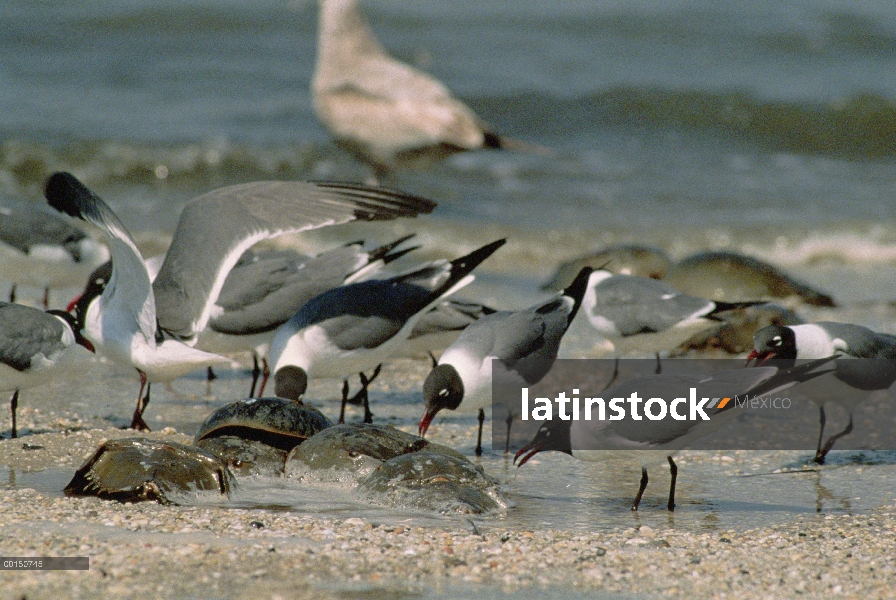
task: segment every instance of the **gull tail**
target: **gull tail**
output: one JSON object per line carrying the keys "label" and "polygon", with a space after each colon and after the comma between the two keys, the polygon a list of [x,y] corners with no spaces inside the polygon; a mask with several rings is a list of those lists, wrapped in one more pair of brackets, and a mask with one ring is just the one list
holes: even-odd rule
{"label": "gull tail", "polygon": [[731,303],[727,302],[714,301],[715,306],[711,312],[707,313],[704,317],[713,320],[720,321],[725,320],[717,315],[721,313],[768,303],[765,301],[755,301],[735,302]]}
{"label": "gull tail", "polygon": [[571,324],[577,313],[585,293],[588,287],[588,283],[592,268],[588,267],[583,267],[572,283],[562,292],[562,296],[571,298],[573,302],[573,307],[568,317],[567,327]]}
{"label": "gull tail", "polygon": [[548,158],[558,156],[557,151],[551,148],[537,144],[499,135],[489,131],[485,131],[484,136],[483,148],[492,149],[501,149],[525,153]]}

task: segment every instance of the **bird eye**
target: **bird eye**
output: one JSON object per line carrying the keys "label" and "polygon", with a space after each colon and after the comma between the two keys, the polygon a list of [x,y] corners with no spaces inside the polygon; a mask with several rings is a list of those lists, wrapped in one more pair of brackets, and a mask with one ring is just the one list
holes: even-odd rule
{"label": "bird eye", "polygon": [[445,397],[449,395],[449,391],[447,389],[443,389],[439,391],[439,396],[441,397]]}
{"label": "bird eye", "polygon": [[773,345],[778,346],[782,345],[782,340],[781,336],[775,336],[772,340]]}

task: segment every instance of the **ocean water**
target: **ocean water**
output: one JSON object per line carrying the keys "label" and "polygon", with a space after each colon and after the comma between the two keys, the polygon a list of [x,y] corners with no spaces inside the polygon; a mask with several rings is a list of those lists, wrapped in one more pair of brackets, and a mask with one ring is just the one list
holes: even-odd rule
{"label": "ocean water", "polygon": [[[553,157],[485,151],[454,156],[427,169],[397,171],[387,184],[438,201],[435,214],[412,221],[327,229],[284,242],[313,250],[364,237],[381,243],[400,233],[417,232],[421,257],[457,256],[493,239],[506,236],[510,242],[478,270],[480,277],[463,294],[501,308],[522,308],[542,294],[538,288],[560,262],[607,244],[626,242],[660,246],[676,260],[705,249],[731,249],[762,258],[835,297],[838,309],[796,308],[806,319],[844,320],[896,333],[896,96],[896,15],[889,1],[681,1],[483,0],[459,2],[368,0],[362,4],[378,38],[395,55],[433,73],[501,133],[555,149]],[[311,0],[238,2],[233,0],[73,1],[61,3],[8,0],[0,4],[0,197],[42,203],[42,184],[53,170],[70,170],[108,201],[149,254],[164,250],[186,200],[221,185],[264,179],[326,179],[364,181],[370,171],[337,148],[312,113],[308,88],[314,64],[317,4]],[[697,520],[760,524],[771,514],[813,513],[822,496],[852,502],[853,466],[848,462],[821,475],[838,490],[825,496],[809,474],[797,500],[784,499],[776,510],[749,503],[757,481],[694,500]],[[581,466],[549,458],[569,495],[531,476],[506,475],[519,498],[516,526],[592,527],[569,499],[602,492],[584,491]],[[594,500],[590,506],[601,514],[618,516],[632,490],[616,487],[610,500]],[[115,414],[128,415],[133,380],[121,377],[103,388],[118,396]],[[563,350],[565,356],[590,356],[598,344],[580,327]],[[854,505],[867,510],[893,499],[875,492]],[[865,475],[868,490],[892,469],[891,463]],[[412,426],[419,409],[405,407],[395,417]],[[501,471],[503,457],[488,465]]]}

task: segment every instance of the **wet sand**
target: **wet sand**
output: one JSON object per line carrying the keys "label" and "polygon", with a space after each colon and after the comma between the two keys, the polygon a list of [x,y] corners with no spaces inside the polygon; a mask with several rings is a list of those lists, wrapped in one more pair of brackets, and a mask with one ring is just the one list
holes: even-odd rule
{"label": "wet sand", "polygon": [[[60,491],[80,464],[105,439],[135,435],[116,428],[129,412],[131,376],[126,374],[101,380],[111,393],[89,411],[76,402],[61,403],[64,388],[54,384],[30,391],[19,410],[24,437],[0,441],[0,547],[4,556],[90,556],[90,571],[0,571],[0,599],[124,597],[161,598],[309,598],[322,596],[361,598],[404,597],[484,598],[577,597],[887,597],[896,581],[896,506],[889,502],[871,509],[796,513],[755,528],[711,526],[720,513],[703,511],[701,527],[694,526],[688,514],[698,510],[684,488],[677,512],[670,516],[661,508],[665,482],[658,476],[639,514],[628,514],[621,505],[630,491],[627,485],[614,492],[621,500],[610,510],[615,519],[592,528],[520,527],[513,511],[524,511],[526,498],[518,496],[505,517],[468,517],[343,510],[334,516],[293,508],[175,507],[152,503],[130,504],[63,496]],[[172,397],[161,385],[148,413],[160,428],[149,437],[189,443],[192,425],[248,382],[241,374],[225,374],[212,385],[217,396],[202,396],[206,384],[197,377],[174,383],[180,394]],[[385,370],[378,392],[411,394],[426,362],[405,360]],[[468,450],[472,449],[472,417],[453,425],[450,418],[434,425],[431,438]],[[682,461],[691,468],[702,461],[729,463],[734,470],[748,466],[748,458],[700,458],[697,452]],[[410,428],[410,419],[397,419],[382,405],[380,418]],[[322,403],[325,412],[334,410],[333,403]],[[526,472],[532,478],[542,466]],[[180,430],[167,424],[180,421]]]}

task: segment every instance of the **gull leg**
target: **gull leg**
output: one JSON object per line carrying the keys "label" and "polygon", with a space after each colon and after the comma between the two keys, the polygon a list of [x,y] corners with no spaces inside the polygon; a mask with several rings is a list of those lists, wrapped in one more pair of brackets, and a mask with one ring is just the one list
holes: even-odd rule
{"label": "gull leg", "polygon": [[485,418],[484,409],[480,408],[478,414],[478,430],[477,445],[475,450],[476,456],[482,456],[482,441],[483,427]]}
{"label": "gull leg", "polygon": [[607,383],[603,389],[605,390],[609,388],[619,376],[619,362],[620,358],[617,354],[614,361],[614,371],[610,379]]}
{"label": "gull leg", "polygon": [[836,440],[850,433],[853,428],[853,422],[852,415],[850,412],[849,422],[846,428],[838,434],[831,436],[825,444],[820,453],[816,455],[815,460],[818,464],[824,464],[824,460],[826,455],[832,448]]}
{"label": "gull leg", "polygon": [[217,377],[213,370],[211,366],[208,366],[207,369],[206,380],[207,384],[206,389],[206,396],[211,396],[211,384]]}
{"label": "gull leg", "polygon": [[508,413],[505,423],[506,421],[507,434],[506,432],[505,454],[509,453],[510,435],[511,427],[513,420],[513,414],[508,411]]}
{"label": "gull leg", "polygon": [[671,478],[669,495],[667,507],[670,512],[674,510],[675,506],[675,502],[674,502],[678,468],[671,455],[667,457],[670,467]]}
{"label": "gull leg", "polygon": [[348,401],[349,384],[347,380],[344,380],[342,390],[342,398],[340,412],[338,420],[338,424],[343,424],[344,420],[345,408]]}
{"label": "gull leg", "polygon": [[261,385],[258,393],[258,397],[262,396],[267,383],[271,374],[270,370],[269,365],[266,358],[262,357]]}
{"label": "gull leg", "polygon": [[[143,413],[150,400],[150,391],[151,385],[147,380],[145,372],[139,371],[141,384],[134,413],[132,418],[132,422],[129,428],[141,431],[151,431],[143,418]],[[143,396],[144,387],[147,395]]]}
{"label": "gull leg", "polygon": [[49,308],[49,304],[50,288],[46,287],[44,291],[43,300],[43,306],[44,310],[48,310]]}
{"label": "gull leg", "polygon": [[19,394],[19,390],[17,389],[12,396],[10,405],[11,409],[11,418],[12,416],[11,424],[11,438],[17,438],[17,425],[16,414],[18,402]]}
{"label": "gull leg", "polygon": [[364,417],[363,423],[372,423],[372,418],[373,416],[370,410],[369,405],[368,386],[380,373],[382,364],[378,365],[369,379],[367,377],[363,372],[359,374],[361,382],[363,395]]}
{"label": "gull leg", "polygon": [[822,454],[822,446],[823,434],[826,422],[826,416],[823,404],[819,406],[819,416],[820,428],[818,440],[816,453],[814,461],[819,464],[823,464],[824,460],[824,454]]}
{"label": "gull leg", "polygon": [[642,476],[640,482],[640,486],[637,494],[634,500],[631,510],[633,511],[637,511],[645,489],[648,483],[648,476],[646,468],[642,466]]}
{"label": "gull leg", "polygon": [[10,289],[9,302],[11,303],[15,303],[16,293],[16,284],[13,284]]}
{"label": "gull leg", "polygon": [[255,395],[255,391],[258,380],[261,374],[261,370],[259,366],[258,357],[254,351],[252,354],[253,362],[253,368],[251,372],[252,380],[249,397],[252,398],[256,397]]}

